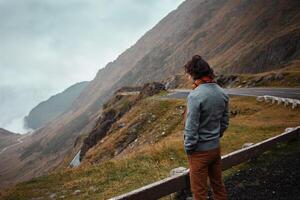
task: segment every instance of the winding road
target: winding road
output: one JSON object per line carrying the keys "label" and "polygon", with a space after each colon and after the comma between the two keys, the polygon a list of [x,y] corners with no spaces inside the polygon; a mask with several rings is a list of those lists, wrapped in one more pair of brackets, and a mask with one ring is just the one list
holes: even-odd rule
{"label": "winding road", "polygon": [[[300,100],[300,88],[232,88],[228,89],[225,89],[228,95],[233,96],[258,96],[267,95],[287,98],[296,99]],[[174,89],[172,90],[168,90],[170,93],[166,95],[161,97],[162,98],[174,98],[185,99],[188,95],[191,90],[189,89]]]}

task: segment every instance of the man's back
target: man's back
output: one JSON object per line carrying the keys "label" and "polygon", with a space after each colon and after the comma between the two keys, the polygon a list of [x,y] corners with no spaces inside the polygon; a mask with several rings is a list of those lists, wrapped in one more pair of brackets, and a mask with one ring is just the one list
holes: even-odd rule
{"label": "man's back", "polygon": [[185,146],[187,150],[194,151],[207,150],[215,148],[219,146],[219,137],[223,135],[223,133],[228,126],[228,105],[229,97],[225,92],[218,84],[214,83],[204,83],[206,84],[201,84],[189,93],[187,101],[188,101],[187,108],[188,106],[187,118],[185,126]]}

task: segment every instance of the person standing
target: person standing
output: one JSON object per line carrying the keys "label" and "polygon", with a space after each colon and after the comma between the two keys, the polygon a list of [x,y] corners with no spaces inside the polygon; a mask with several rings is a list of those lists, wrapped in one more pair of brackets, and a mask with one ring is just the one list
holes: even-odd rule
{"label": "person standing", "polygon": [[206,61],[202,59],[200,55],[196,55],[184,65],[185,74],[193,81],[193,89],[189,94],[187,98],[187,106],[184,115],[184,148],[187,155],[190,170],[189,173],[192,192],[195,200],[206,200],[208,191],[207,180],[209,178],[210,185],[212,189],[214,200],[223,200],[227,199],[227,193],[222,179],[220,139],[223,135],[224,131],[228,128],[229,122],[229,110],[228,106],[229,100],[229,96],[225,93],[224,89],[219,86],[214,79],[215,75],[213,70]]}

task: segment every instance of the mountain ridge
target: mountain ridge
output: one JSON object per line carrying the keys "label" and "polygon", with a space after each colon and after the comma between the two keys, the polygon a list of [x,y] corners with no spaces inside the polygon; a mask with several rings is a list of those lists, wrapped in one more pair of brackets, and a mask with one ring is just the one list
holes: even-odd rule
{"label": "mountain ridge", "polygon": [[56,117],[57,117],[64,112],[68,111],[68,110],[72,105],[75,99],[79,96],[83,89],[87,86],[89,82],[88,81],[84,81],[82,82],[76,83],[69,87],[63,91],[52,96],[46,100],[41,102],[30,111],[28,115],[24,118],[25,126],[26,128],[35,129],[39,128],[43,126],[48,122],[52,120]]}

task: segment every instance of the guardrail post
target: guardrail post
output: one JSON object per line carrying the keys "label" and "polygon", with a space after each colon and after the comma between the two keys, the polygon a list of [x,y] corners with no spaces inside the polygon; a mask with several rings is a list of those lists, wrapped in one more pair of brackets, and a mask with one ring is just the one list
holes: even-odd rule
{"label": "guardrail post", "polygon": [[[186,180],[186,183],[187,187],[173,194],[171,194],[171,199],[178,200],[185,200],[192,196],[192,194],[190,188],[190,183],[189,178],[187,175],[185,182]],[[182,174],[188,170],[187,168],[183,167],[177,167],[179,168],[175,168],[170,171],[170,176],[173,176]]]}

